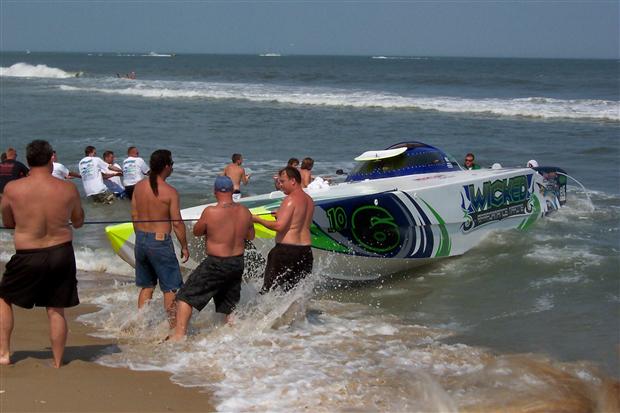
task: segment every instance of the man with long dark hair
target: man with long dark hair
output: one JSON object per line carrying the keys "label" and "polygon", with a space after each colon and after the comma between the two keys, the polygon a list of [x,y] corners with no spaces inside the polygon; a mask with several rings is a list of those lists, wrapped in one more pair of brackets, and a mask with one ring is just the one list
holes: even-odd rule
{"label": "man with long dark hair", "polygon": [[85,219],[78,191],[72,183],[52,177],[52,147],[47,141],[35,140],[27,145],[27,160],[31,169],[27,177],[9,182],[6,186],[0,204],[3,226],[15,229],[14,234],[15,253],[7,264],[0,286],[0,365],[10,364],[10,340],[13,327],[13,304],[25,308],[46,307],[50,330],[50,336],[54,367],[60,367],[67,337],[67,326],[63,308],[79,305],[77,286],[75,258],[72,243],[72,229],[81,227]]}
{"label": "man with long dark hair", "polygon": [[142,308],[152,297],[155,286],[159,283],[164,296],[164,305],[171,328],[175,326],[176,307],[175,302],[176,291],[181,287],[183,283],[178,262],[175,254],[171,236],[173,229],[181,247],[181,257],[184,263],[189,259],[189,254],[185,226],[181,218],[179,195],[175,188],[168,184],[166,180],[173,172],[173,163],[171,151],[160,149],[152,153],[150,160],[150,172],[148,180],[142,180],[135,185],[132,201],[132,217],[136,238],[135,248],[136,276],[136,285],[141,288],[138,300],[138,308]]}

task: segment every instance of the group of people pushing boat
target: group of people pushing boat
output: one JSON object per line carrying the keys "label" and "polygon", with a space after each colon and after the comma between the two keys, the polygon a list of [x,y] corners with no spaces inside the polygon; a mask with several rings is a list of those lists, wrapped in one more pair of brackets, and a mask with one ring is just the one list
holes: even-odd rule
{"label": "group of people pushing boat", "polygon": [[[291,166],[284,167],[277,173],[279,189],[286,195],[279,208],[270,219],[253,216],[245,206],[232,200],[236,185],[226,172],[215,179],[213,192],[217,202],[205,208],[191,230],[196,237],[205,237],[206,257],[190,275],[184,284],[172,241],[173,231],[181,247],[181,261],[186,262],[189,258],[186,229],[180,214],[180,199],[177,190],[166,181],[173,171],[172,152],[161,148],[150,155],[148,178],[135,183],[131,200],[131,215],[136,236],[135,250],[136,284],[139,288],[138,307],[143,307],[151,298],[158,283],[162,291],[171,332],[167,339],[174,341],[182,340],[186,335],[193,308],[201,311],[210,300],[214,300],[216,312],[223,313],[228,323],[232,323],[234,310],[240,299],[241,282],[244,266],[243,252],[246,240],[254,239],[254,222],[276,232],[276,245],[268,254],[261,294],[276,289],[288,291],[312,271],[313,261],[310,232],[314,206],[312,198],[303,191],[300,171]],[[26,156],[30,169],[28,176],[7,182],[0,204],[4,228],[14,228],[15,253],[7,264],[0,285],[0,365],[10,364],[10,341],[13,328],[13,304],[24,308],[47,307],[54,367],[61,367],[68,330],[63,309],[79,305],[72,228],[79,229],[84,223],[85,215],[76,186],[53,176],[53,147],[45,140],[34,140],[27,145]],[[249,179],[244,170],[240,181]]]}

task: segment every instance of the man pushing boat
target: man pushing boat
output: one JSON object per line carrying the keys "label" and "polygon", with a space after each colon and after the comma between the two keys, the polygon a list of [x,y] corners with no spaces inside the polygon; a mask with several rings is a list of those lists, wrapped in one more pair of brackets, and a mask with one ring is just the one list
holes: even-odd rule
{"label": "man pushing boat", "polygon": [[279,171],[278,180],[281,190],[287,195],[283,200],[276,214],[276,221],[270,221],[253,215],[253,221],[261,224],[267,228],[276,232],[276,246],[269,252],[264,275],[264,282],[261,292],[266,292],[278,287],[286,291],[291,289],[302,279],[312,272],[313,262],[310,228],[314,210],[313,199],[302,190],[300,173],[296,168],[288,166]]}
{"label": "man pushing boat", "polygon": [[250,211],[243,205],[233,202],[232,196],[234,189],[233,182],[228,176],[217,176],[214,185],[214,193],[217,200],[216,205],[206,207],[193,228],[193,234],[197,237],[204,236],[207,256],[191,274],[176,296],[177,304],[177,322],[174,334],[166,338],[172,341],[179,341],[185,337],[193,308],[201,311],[213,297],[215,303],[216,312],[226,314],[226,323],[232,323],[232,314],[240,298],[242,276],[244,271],[244,258],[243,254],[245,241],[254,239],[255,234]]}

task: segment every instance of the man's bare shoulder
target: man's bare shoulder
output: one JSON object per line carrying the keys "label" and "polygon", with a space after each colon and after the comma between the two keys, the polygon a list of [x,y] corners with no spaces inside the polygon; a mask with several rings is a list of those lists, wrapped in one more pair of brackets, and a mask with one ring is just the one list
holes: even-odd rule
{"label": "man's bare shoulder", "polygon": [[135,184],[134,191],[140,190],[145,187],[150,187],[150,184],[149,179],[144,179]]}

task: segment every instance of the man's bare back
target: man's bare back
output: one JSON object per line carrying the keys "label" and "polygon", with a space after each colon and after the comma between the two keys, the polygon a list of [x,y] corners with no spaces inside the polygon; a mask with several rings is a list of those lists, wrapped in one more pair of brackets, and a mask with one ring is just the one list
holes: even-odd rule
{"label": "man's bare back", "polygon": [[306,188],[312,182],[313,178],[311,174],[311,171],[306,169],[300,169],[301,180],[302,178],[301,184],[302,188]]}
{"label": "man's bare back", "polygon": [[252,216],[248,208],[242,205],[235,203],[231,201],[226,203],[220,202],[214,206],[210,206],[204,209],[200,218],[195,225],[193,231],[195,236],[206,235],[206,254],[210,256],[223,257],[229,257],[242,255],[244,251],[245,241],[254,239],[254,229],[252,221]]}
{"label": "man's bare back", "polygon": [[231,163],[226,166],[223,172],[223,175],[230,177],[233,182],[235,192],[240,190],[241,183],[247,184],[248,182],[249,175],[246,175],[244,168],[240,166],[235,163]]}
{"label": "man's bare back", "polygon": [[79,193],[72,183],[62,181],[53,177],[50,170],[43,168],[33,168],[29,176],[8,183],[3,194],[1,205],[3,222],[5,226],[15,228],[14,239],[15,249],[39,249],[61,244],[72,240],[73,236],[69,221],[74,228],[81,227],[84,221],[84,212],[82,208]]}
{"label": "man's bare back", "polygon": [[[162,179],[158,177],[158,196],[155,195],[150,185],[149,179],[144,179],[135,185],[134,193],[132,199],[132,219],[136,230],[153,233],[170,233],[172,228],[172,221],[177,221],[181,219],[179,208],[179,196],[175,188],[168,184]],[[153,221],[151,222],[139,222],[141,221]]]}

